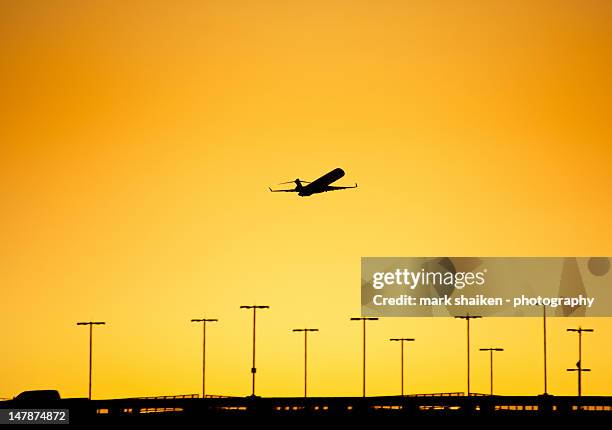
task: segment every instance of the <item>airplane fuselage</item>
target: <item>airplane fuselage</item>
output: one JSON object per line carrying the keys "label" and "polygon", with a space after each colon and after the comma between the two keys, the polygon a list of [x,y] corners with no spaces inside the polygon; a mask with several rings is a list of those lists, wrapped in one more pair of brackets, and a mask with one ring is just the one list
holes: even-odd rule
{"label": "airplane fuselage", "polygon": [[321,177],[310,183],[306,185],[302,185],[296,180],[296,184],[298,188],[298,195],[303,197],[322,192],[329,185],[343,177],[346,173],[340,168],[336,168]]}

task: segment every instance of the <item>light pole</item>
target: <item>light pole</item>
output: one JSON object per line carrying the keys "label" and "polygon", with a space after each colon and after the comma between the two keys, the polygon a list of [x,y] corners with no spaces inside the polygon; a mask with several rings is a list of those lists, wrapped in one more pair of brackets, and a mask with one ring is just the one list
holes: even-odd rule
{"label": "light pole", "polygon": [[544,375],[544,395],[548,394],[547,389],[547,334],[546,307],[547,306],[543,305],[543,341]]}
{"label": "light pole", "polygon": [[256,349],[256,311],[259,309],[269,309],[269,306],[265,305],[244,305],[239,307],[242,309],[253,309],[253,328],[252,359],[252,366],[251,370],[252,378],[252,392],[251,396],[255,398],[255,383],[256,367],[255,363],[256,363],[255,357]]}
{"label": "light pole", "polygon": [[308,333],[311,332],[318,332],[319,330],[320,329],[308,328],[305,328],[301,329],[293,329],[293,332],[303,332],[304,334],[304,397],[307,398],[307,353],[308,349],[307,345],[308,345],[307,341]]}
{"label": "light pole", "polygon": [[591,372],[591,369],[583,368],[582,365],[582,332],[593,332],[593,329],[584,329],[580,327],[577,329],[567,329],[568,332],[578,332],[579,361],[576,364],[576,369],[567,369],[567,371],[574,371],[578,372],[578,397],[581,397],[582,393],[582,372]]}
{"label": "light pole", "polygon": [[205,385],[206,353],[206,326],[208,322],[217,322],[219,319],[209,319],[203,318],[201,319],[191,319],[191,322],[196,323],[202,323],[203,331],[203,341],[202,364],[202,398],[205,398]]}
{"label": "light pole", "polygon": [[77,325],[89,326],[89,374],[88,395],[88,399],[91,400],[92,388],[92,361],[93,339],[93,325],[105,325],[105,322],[95,321],[89,321],[87,322],[77,322]]}
{"label": "light pole", "polygon": [[490,395],[493,396],[493,352],[500,352],[505,350],[502,348],[480,348],[480,351],[489,351],[490,353]]}
{"label": "light pole", "polygon": [[401,396],[404,396],[404,343],[407,342],[415,341],[415,339],[413,338],[391,338],[390,341],[395,341],[400,342],[401,358]]}
{"label": "light pole", "polygon": [[354,317],[349,319],[352,321],[362,321],[363,325],[363,366],[362,385],[363,387],[362,394],[364,398],[366,395],[366,321],[375,321],[379,318],[371,317]]}
{"label": "light pole", "polygon": [[468,314],[461,316],[455,316],[455,318],[460,319],[465,319],[467,323],[467,396],[470,397],[470,319],[479,319],[483,316],[476,316]]}

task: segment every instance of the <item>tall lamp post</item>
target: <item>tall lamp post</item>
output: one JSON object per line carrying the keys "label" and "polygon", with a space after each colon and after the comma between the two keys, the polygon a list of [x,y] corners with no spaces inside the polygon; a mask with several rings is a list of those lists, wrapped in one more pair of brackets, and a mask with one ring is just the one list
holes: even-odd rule
{"label": "tall lamp post", "polygon": [[352,321],[362,321],[363,325],[363,361],[362,384],[362,396],[365,397],[366,395],[366,321],[375,321],[379,318],[371,317],[354,317],[349,319]]}
{"label": "tall lamp post", "polygon": [[269,309],[269,306],[265,305],[244,305],[239,307],[242,309],[253,310],[253,324],[252,347],[252,366],[251,370],[252,378],[252,392],[251,396],[255,398],[255,390],[256,360],[255,361],[256,353],[256,311],[259,309]]}
{"label": "tall lamp post", "polygon": [[401,396],[404,396],[404,343],[407,342],[411,342],[416,340],[413,338],[391,338],[390,341],[393,341],[400,342],[400,346],[401,354],[400,356],[401,360]]}
{"label": "tall lamp post", "polygon": [[202,353],[202,398],[205,398],[205,394],[206,390],[205,388],[206,382],[206,327],[207,323],[212,322],[217,322],[219,319],[209,319],[204,318],[200,319],[191,319],[191,323],[202,323],[203,331],[202,346],[203,344]]}
{"label": "tall lamp post", "polygon": [[318,332],[320,329],[308,328],[304,328],[300,329],[293,329],[293,332],[304,332],[304,397],[307,398],[307,367],[308,369],[307,363],[308,363],[307,359],[308,343],[307,341],[309,332]]}
{"label": "tall lamp post", "polygon": [[88,399],[91,400],[92,396],[92,361],[93,339],[93,325],[105,325],[105,322],[97,321],[89,321],[87,322],[77,322],[77,325],[89,326],[89,372],[88,395]]}
{"label": "tall lamp post", "polygon": [[470,319],[479,319],[483,317],[481,316],[470,315],[468,312],[466,315],[454,316],[458,319],[462,319],[466,320],[467,324],[467,396],[470,397]]}
{"label": "tall lamp post", "polygon": [[502,348],[496,348],[490,347],[492,348],[480,348],[480,351],[486,351],[490,352],[490,395],[493,396],[493,353],[496,352],[500,352],[505,350]]}
{"label": "tall lamp post", "polygon": [[546,307],[547,306],[543,305],[543,344],[544,374],[544,395],[548,394],[547,386],[548,387],[547,380],[548,382],[547,375],[547,330],[546,311]]}

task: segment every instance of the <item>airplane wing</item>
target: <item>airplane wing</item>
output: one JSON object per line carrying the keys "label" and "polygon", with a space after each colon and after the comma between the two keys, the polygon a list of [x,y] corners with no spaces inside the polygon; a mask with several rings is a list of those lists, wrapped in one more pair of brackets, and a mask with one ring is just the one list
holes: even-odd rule
{"label": "airplane wing", "polygon": [[269,190],[272,192],[297,192],[297,190],[296,189],[286,190],[273,190],[273,189],[269,187]]}
{"label": "airplane wing", "polygon": [[327,186],[321,191],[324,192],[331,191],[340,190],[344,189],[357,188],[357,184],[356,182],[354,186]]}

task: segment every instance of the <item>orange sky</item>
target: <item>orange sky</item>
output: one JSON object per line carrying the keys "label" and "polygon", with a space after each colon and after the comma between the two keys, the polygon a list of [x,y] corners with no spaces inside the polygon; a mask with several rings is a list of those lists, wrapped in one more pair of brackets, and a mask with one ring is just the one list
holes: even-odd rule
{"label": "orange sky", "polygon": [[[0,178],[1,182],[0,319],[4,349],[0,363],[0,397],[11,397],[24,389],[58,388],[65,397],[87,394],[87,331],[74,323],[94,318],[109,322],[95,337],[94,398],[200,392],[200,329],[188,320],[203,316],[221,319],[209,332],[208,391],[219,394],[244,395],[250,392],[250,315],[238,306],[255,302],[272,306],[258,318],[258,393],[262,395],[302,395],[302,338],[290,329],[309,325],[322,331],[311,336],[311,395],[360,395],[360,327],[348,319],[360,311],[359,269],[361,256],[521,256],[612,255],[610,107],[612,96],[612,5],[608,0],[472,1],[132,1],[19,1],[0,2]],[[389,337],[417,337],[417,343],[407,346],[409,392],[464,391],[464,323],[450,319],[389,319],[370,324],[368,394],[395,394],[399,389],[399,350]],[[501,346],[507,349],[496,358],[496,390],[502,394],[536,394],[542,392],[540,320],[528,319],[485,319],[474,323],[473,347]],[[559,319],[550,322],[550,391],[556,394],[575,394],[575,375],[564,371],[576,362],[576,338],[564,330],[579,323],[597,330],[585,337],[585,394],[610,394],[612,319]],[[310,180],[337,166],[347,170],[343,183],[359,182],[360,189],[306,198],[267,192],[268,185],[298,177]],[[473,391],[488,390],[488,356],[474,351]]]}

